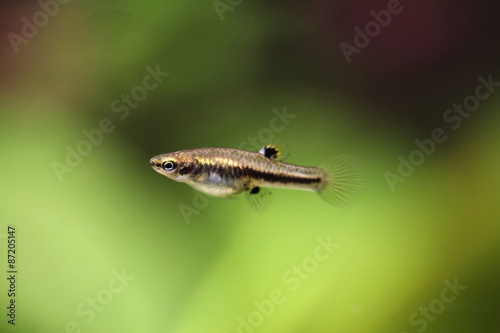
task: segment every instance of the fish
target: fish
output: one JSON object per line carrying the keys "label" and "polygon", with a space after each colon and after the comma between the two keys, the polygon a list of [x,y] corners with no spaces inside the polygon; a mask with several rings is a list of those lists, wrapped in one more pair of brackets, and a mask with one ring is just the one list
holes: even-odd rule
{"label": "fish", "polygon": [[155,171],[175,181],[184,183],[203,193],[211,196],[228,198],[244,192],[253,209],[260,212],[268,208],[272,193],[266,188],[279,188],[294,189],[317,192],[324,201],[334,206],[347,206],[353,203],[363,191],[365,179],[363,170],[358,160],[350,156],[341,155],[330,157],[318,166],[314,167],[290,164],[283,162],[288,155],[287,145],[279,144],[267,144],[259,152],[249,151],[233,148],[220,148],[212,147],[183,150],[154,156],[150,160],[150,164]]}

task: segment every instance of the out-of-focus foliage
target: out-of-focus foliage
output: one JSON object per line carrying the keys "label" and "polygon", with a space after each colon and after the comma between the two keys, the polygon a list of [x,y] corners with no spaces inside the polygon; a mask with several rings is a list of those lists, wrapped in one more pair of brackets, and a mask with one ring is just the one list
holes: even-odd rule
{"label": "out-of-focus foliage", "polygon": [[[36,35],[18,46],[17,54],[8,38],[2,39],[0,149],[2,182],[1,227],[2,275],[5,271],[7,224],[17,229],[18,263],[17,332],[337,332],[481,332],[498,330],[499,292],[498,286],[500,158],[498,152],[500,91],[495,91],[455,129],[443,117],[446,109],[474,94],[478,76],[500,78],[486,39],[475,45],[469,35],[459,46],[484,50],[486,61],[451,54],[455,34],[465,34],[460,26],[472,23],[489,8],[462,2],[463,12],[422,3],[403,3],[407,8],[348,66],[338,46],[345,36],[354,36],[353,25],[363,26],[369,17],[354,15],[384,8],[387,2],[359,2],[359,7],[333,7],[315,1],[306,9],[295,3],[240,2],[220,18],[212,2],[73,1],[60,6]],[[315,165],[335,154],[355,155],[368,173],[366,191],[356,204],[343,210],[328,206],[315,193],[272,189],[274,202],[264,214],[253,212],[243,196],[234,200],[208,198],[153,171],[147,162],[151,156],[171,151],[206,146],[257,148],[271,139],[286,142],[291,149],[290,164]],[[397,48],[398,28],[415,15],[425,21],[429,12],[457,25],[405,66],[406,53]],[[401,182],[389,185],[387,171],[397,175],[400,161],[417,157],[415,140],[431,139],[433,128],[441,128],[447,138]],[[30,20],[41,8],[38,2],[12,3],[5,8],[3,34],[22,34],[24,16]],[[456,281],[468,287],[447,303],[453,292],[444,290]],[[5,314],[8,284],[2,277],[0,293]],[[426,30],[419,26],[408,34],[425,38]],[[380,60],[383,53],[389,58],[404,57],[393,64]],[[438,62],[457,57],[456,67]],[[4,315],[0,327],[13,329]],[[125,101],[129,94],[140,98]]]}

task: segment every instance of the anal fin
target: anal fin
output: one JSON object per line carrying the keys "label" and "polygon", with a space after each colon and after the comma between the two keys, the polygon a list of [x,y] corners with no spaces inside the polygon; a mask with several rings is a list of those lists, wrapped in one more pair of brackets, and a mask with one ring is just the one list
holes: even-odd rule
{"label": "anal fin", "polygon": [[271,192],[267,189],[259,187],[254,187],[246,191],[246,196],[251,206],[254,210],[258,212],[262,212],[266,210],[269,206],[272,200]]}

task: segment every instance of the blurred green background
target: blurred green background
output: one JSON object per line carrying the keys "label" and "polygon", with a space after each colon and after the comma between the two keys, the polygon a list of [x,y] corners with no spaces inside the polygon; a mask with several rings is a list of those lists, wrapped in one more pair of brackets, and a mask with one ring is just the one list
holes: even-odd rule
{"label": "blurred green background", "polygon": [[[289,2],[281,1],[72,1],[65,3],[43,1],[3,2],[1,16],[0,113],[2,192],[0,218],[2,331],[35,332],[289,332],[493,332],[499,330],[500,292],[498,285],[500,250],[499,91],[493,91],[455,130],[443,117],[446,110],[474,95],[479,76],[500,80],[497,5],[484,1],[401,1],[402,11],[347,63],[339,44],[345,42],[354,45],[355,26],[363,28],[376,12],[387,8],[388,1]],[[206,197],[153,171],[148,158],[162,153],[198,147],[244,147],[255,151],[270,138],[286,142],[291,149],[290,164],[315,165],[335,154],[355,155],[362,163],[369,179],[363,196],[350,208],[339,209],[328,206],[314,193],[275,189],[271,206],[263,215],[253,211],[243,197],[233,200]],[[401,157],[406,160],[418,149],[414,141],[429,139],[434,128],[441,128],[448,137],[400,183],[388,184],[387,171],[397,175]],[[17,253],[16,326],[8,325],[7,225],[16,227]],[[449,290],[455,282],[467,289]],[[157,70],[157,82],[150,75]],[[279,118],[286,111],[290,118]]]}

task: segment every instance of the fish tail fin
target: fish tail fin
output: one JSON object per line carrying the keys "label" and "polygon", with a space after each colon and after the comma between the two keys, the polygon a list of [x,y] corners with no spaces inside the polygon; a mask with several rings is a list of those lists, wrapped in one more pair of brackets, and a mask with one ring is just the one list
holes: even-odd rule
{"label": "fish tail fin", "polygon": [[355,157],[342,155],[340,156],[334,156],[321,163],[319,167],[325,172],[325,179],[323,183],[319,188],[318,193],[322,199],[332,206],[345,207],[351,205],[360,196],[364,189],[366,178],[362,166]]}

